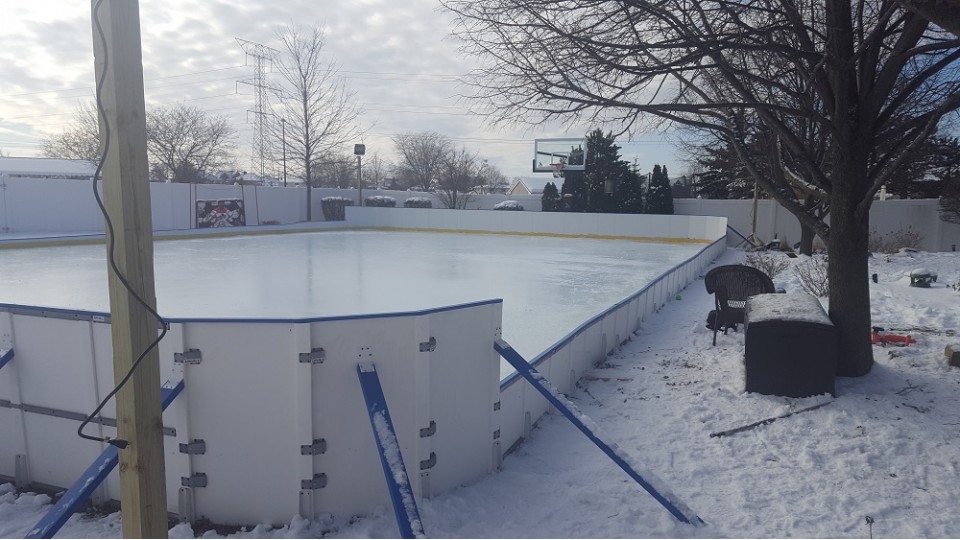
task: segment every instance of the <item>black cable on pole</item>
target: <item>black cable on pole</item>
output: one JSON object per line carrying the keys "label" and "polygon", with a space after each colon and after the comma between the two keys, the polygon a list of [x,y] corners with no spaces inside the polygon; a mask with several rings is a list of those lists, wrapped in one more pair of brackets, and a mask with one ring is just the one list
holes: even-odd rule
{"label": "black cable on pole", "polygon": [[108,52],[105,34],[99,20],[99,10],[103,0],[97,0],[93,10],[93,21],[103,49],[103,67],[101,75],[97,81],[95,97],[98,114],[103,121],[103,131],[102,152],[92,182],[94,196],[104,218],[107,230],[108,254],[109,266],[129,294],[158,321],[161,331],[156,339],[148,345],[133,363],[128,371],[114,388],[82,422],[77,431],[79,437],[89,440],[107,443],[124,450],[130,443],[126,440],[107,437],[98,437],[85,434],[83,430],[93,419],[97,417],[108,401],[114,397],[129,380],[149,353],[156,348],[167,332],[168,325],[155,309],[148,304],[134,289],[117,265],[115,258],[115,230],[109,214],[98,191],[98,184],[107,155],[110,141],[110,125],[102,100],[102,93],[109,64]]}

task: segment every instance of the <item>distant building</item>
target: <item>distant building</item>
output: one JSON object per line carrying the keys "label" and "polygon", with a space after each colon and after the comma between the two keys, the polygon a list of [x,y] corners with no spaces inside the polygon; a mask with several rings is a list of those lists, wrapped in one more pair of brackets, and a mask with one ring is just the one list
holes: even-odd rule
{"label": "distant building", "polygon": [[97,164],[91,161],[83,160],[48,158],[14,157],[0,157],[0,175],[9,178],[46,178],[88,180],[94,176]]}
{"label": "distant building", "polygon": [[558,190],[562,187],[563,178],[555,178],[551,176],[545,176],[541,178],[519,178],[512,187],[509,192],[510,195],[542,195],[544,187],[547,183],[552,182],[557,186]]}

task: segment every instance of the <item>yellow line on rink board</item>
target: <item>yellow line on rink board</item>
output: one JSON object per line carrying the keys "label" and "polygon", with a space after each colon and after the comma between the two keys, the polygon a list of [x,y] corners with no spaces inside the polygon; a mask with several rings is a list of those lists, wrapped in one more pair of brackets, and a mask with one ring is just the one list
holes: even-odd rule
{"label": "yellow line on rink board", "polygon": [[[656,237],[619,235],[583,234],[540,232],[496,231],[458,229],[442,229],[407,227],[361,227],[313,228],[308,226],[299,228],[259,229],[245,227],[228,230],[221,229],[179,234],[175,233],[166,234],[162,232],[154,235],[154,241],[182,240],[191,239],[307,233],[316,233],[356,231],[407,232],[424,233],[496,235],[585,239],[620,240],[659,243],[690,244],[709,244],[709,240],[690,238]],[[0,249],[11,249],[101,244],[105,242],[104,235],[52,237],[0,240]]]}

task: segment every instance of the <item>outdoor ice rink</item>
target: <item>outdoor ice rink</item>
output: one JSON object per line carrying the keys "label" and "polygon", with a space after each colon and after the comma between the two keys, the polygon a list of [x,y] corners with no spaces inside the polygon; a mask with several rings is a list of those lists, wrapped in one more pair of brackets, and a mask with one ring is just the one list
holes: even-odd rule
{"label": "outdoor ice rink", "polygon": [[[625,240],[479,234],[361,231],[339,231],[159,241],[155,243],[155,274],[158,309],[163,316],[174,318],[249,319],[288,319],[412,311],[495,298],[503,298],[503,336],[530,360],[582,323],[645,286],[658,275],[702,250],[703,244],[650,243]],[[99,244],[0,250],[0,303],[109,312],[105,247]],[[501,378],[512,370],[505,363],[501,367]]]}

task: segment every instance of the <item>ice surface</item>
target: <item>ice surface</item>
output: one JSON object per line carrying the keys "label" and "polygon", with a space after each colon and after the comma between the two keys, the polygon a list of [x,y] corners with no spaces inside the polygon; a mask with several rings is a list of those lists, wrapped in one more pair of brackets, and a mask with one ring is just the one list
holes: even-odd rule
{"label": "ice surface", "polygon": [[[643,287],[658,275],[701,250],[701,245],[645,243],[635,241],[498,235],[353,231],[160,241],[155,243],[155,277],[159,312],[166,317],[215,318],[296,318],[408,311],[495,298],[503,298],[503,334],[523,356],[531,359],[582,323]],[[0,302],[109,312],[105,249],[103,245],[81,245],[0,251]],[[501,377],[513,371],[506,362],[501,363]]]}

